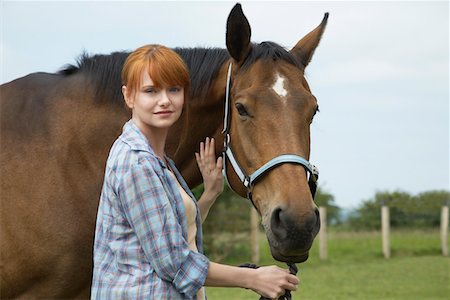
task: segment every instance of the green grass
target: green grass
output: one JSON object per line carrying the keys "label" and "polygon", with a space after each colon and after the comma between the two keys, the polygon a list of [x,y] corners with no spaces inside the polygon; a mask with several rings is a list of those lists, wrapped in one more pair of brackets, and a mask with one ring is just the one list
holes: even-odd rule
{"label": "green grass", "polygon": [[[292,295],[294,299],[420,299],[449,299],[450,291],[450,259],[440,255],[439,230],[427,231],[411,231],[403,230],[392,232],[391,239],[392,258],[384,259],[381,252],[381,235],[375,232],[361,233],[329,232],[328,247],[328,260],[320,261],[318,255],[318,242],[313,246],[310,257],[307,262],[299,265],[299,277],[301,281],[299,290]],[[258,295],[250,291],[242,289],[207,288],[208,300],[223,299],[259,299]],[[225,263],[235,265],[249,261],[247,245],[241,245]],[[261,265],[275,264],[270,255],[265,237],[261,234]]]}

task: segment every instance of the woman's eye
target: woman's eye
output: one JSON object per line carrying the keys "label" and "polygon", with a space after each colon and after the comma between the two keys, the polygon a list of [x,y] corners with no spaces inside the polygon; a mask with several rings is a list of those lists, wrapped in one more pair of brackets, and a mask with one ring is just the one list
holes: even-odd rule
{"label": "woman's eye", "polygon": [[150,89],[146,89],[145,92],[148,93],[155,93],[158,91],[154,88],[148,88]]}
{"label": "woman's eye", "polygon": [[170,89],[169,87],[169,92],[176,93],[182,90],[181,89],[180,87],[171,87]]}
{"label": "woman's eye", "polygon": [[247,110],[244,105],[240,103],[236,103],[235,106],[238,111],[239,115],[244,116],[249,116],[249,114]]}

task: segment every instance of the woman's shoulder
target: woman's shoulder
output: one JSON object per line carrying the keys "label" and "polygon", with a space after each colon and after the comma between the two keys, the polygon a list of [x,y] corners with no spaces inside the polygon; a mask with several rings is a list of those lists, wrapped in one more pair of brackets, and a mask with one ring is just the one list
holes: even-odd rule
{"label": "woman's shoulder", "polygon": [[153,153],[139,149],[134,148],[119,138],[115,142],[112,147],[107,161],[107,167],[117,171],[125,172],[134,168],[145,167],[154,168],[158,168],[159,162],[157,157]]}

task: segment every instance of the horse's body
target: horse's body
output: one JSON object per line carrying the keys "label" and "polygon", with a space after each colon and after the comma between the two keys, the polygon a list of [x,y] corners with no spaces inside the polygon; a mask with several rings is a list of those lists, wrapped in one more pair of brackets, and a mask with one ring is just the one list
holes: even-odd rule
{"label": "horse's body", "polygon": [[[2,85],[0,89],[1,100],[0,105],[1,225],[1,298],[86,298],[89,294],[92,265],[92,246],[97,208],[109,148],[120,133],[123,125],[130,117],[124,105],[120,90],[120,72],[127,53],[115,53],[107,56],[83,57],[77,67],[72,66],[57,74],[35,73]],[[260,59],[254,58],[255,68],[247,67],[241,75],[238,66],[243,64],[247,56],[239,58],[236,52],[241,41],[227,42],[228,50],[212,49],[176,49],[186,62],[191,72],[192,86],[188,112],[172,127],[166,151],[172,157],[191,187],[198,185],[202,179],[196,167],[194,155],[200,141],[208,136],[217,138],[217,154],[221,151],[224,99],[228,62],[233,61],[236,66],[234,73],[236,88],[249,84],[239,77],[249,72],[261,74],[266,79],[268,75]],[[276,177],[285,178],[284,172],[304,173],[301,167],[288,165],[280,168],[260,184],[265,190]],[[264,219],[273,205],[264,202],[262,194],[255,189],[255,202]],[[305,250],[309,249],[312,238],[302,238],[288,254],[298,251],[304,257]],[[280,232],[269,228],[268,239],[275,247],[273,251],[275,258],[280,259],[275,253],[283,244],[275,239]],[[313,45],[302,46],[312,55],[324,28],[314,36],[306,36],[307,40],[314,39]],[[229,173],[233,187],[244,196],[245,192],[233,175]],[[277,70],[287,70],[285,76],[290,72],[286,66],[277,67],[275,58],[268,66]],[[308,209],[300,210],[305,217],[313,202],[309,197],[306,201]],[[228,27],[227,39],[241,29]],[[254,153],[263,156],[263,147],[272,140],[268,140]],[[232,121],[231,125],[237,139],[237,121]],[[241,21],[230,15],[229,26]],[[246,159],[242,151],[236,146],[238,158]],[[290,227],[284,231],[288,234],[295,229]],[[309,148],[301,155],[309,157]],[[232,120],[237,120],[237,114],[233,111]],[[309,147],[309,127],[307,143]],[[289,147],[286,143],[280,147]],[[296,193],[295,187],[289,187]]]}

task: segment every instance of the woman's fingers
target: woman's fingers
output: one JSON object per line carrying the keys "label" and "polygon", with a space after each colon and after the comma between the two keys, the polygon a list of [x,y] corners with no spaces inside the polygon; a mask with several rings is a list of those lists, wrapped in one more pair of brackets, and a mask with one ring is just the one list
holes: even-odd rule
{"label": "woman's fingers", "polygon": [[211,160],[212,162],[211,153],[211,139],[208,137],[207,136],[205,143],[205,161],[207,168],[208,166],[208,171],[211,171]]}
{"label": "woman's fingers", "polygon": [[276,298],[276,299],[285,293],[285,290],[296,291],[298,288],[299,279],[295,275],[289,274],[288,270],[280,268],[276,266],[269,266],[267,267],[262,267],[256,270],[257,274],[257,277],[255,282],[257,286],[254,290],[265,297]]}
{"label": "woman's fingers", "polygon": [[200,159],[203,160],[204,158],[205,146],[204,142],[201,142],[200,145],[200,152],[199,156],[200,154]]}
{"label": "woman's fingers", "polygon": [[223,168],[223,158],[221,157],[220,156],[217,160],[216,164],[216,168],[220,173]]}
{"label": "woman's fingers", "polygon": [[287,279],[287,281],[284,285],[283,288],[288,290],[295,291],[297,290],[299,282],[299,280],[295,275],[291,275],[291,273]]}
{"label": "woman's fingers", "polygon": [[200,169],[201,171],[203,166],[201,159],[200,158],[200,157],[199,153],[195,152],[195,155],[196,161]]}
{"label": "woman's fingers", "polygon": [[208,136],[203,143],[202,141],[200,144],[200,158],[203,163],[207,165],[208,163],[210,148],[210,140]]}
{"label": "woman's fingers", "polygon": [[212,170],[214,170],[216,167],[216,162],[217,164],[215,153],[215,139],[213,138],[211,138],[209,148],[209,160],[208,162],[211,169]]}
{"label": "woman's fingers", "polygon": [[215,142],[214,138],[211,138],[207,137],[204,142],[200,142],[200,160],[203,162],[204,166],[208,168],[208,172],[214,169],[216,163],[215,156]]}
{"label": "woman's fingers", "polygon": [[215,154],[215,139],[213,138],[211,138],[209,148],[209,156],[213,156],[214,158]]}
{"label": "woman's fingers", "polygon": [[213,175],[214,177],[221,176],[223,165],[223,159],[220,155],[216,160],[215,149],[215,139],[207,137],[204,142],[200,143],[199,153],[195,153],[196,160],[199,168],[202,174],[207,175]]}

